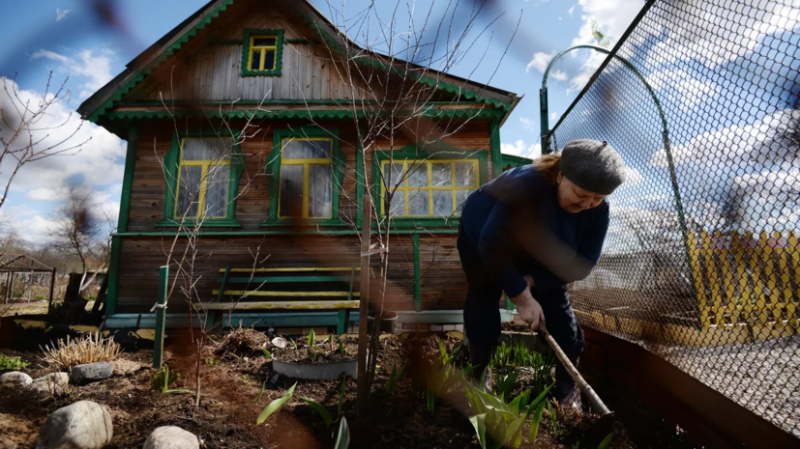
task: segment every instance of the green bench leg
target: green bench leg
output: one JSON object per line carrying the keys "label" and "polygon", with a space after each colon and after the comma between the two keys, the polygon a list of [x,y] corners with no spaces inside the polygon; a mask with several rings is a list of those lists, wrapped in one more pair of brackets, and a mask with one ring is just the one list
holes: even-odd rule
{"label": "green bench leg", "polygon": [[[213,330],[216,325],[217,317],[217,313],[216,309],[211,311],[207,312],[206,326],[205,330],[209,332]],[[219,293],[216,299],[215,303],[220,303],[224,293],[231,268],[229,265],[224,272],[223,279],[221,285],[219,289]]]}
{"label": "green bench leg", "polygon": [[348,322],[349,324],[350,309],[343,309],[338,311],[338,315],[337,336],[347,332]]}

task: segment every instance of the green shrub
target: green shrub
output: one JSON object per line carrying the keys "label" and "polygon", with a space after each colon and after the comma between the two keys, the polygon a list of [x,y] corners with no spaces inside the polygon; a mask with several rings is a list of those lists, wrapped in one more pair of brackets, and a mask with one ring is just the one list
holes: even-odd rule
{"label": "green shrub", "polygon": [[498,377],[498,379],[502,379],[523,367],[531,368],[532,374],[532,379],[533,393],[538,394],[542,391],[552,382],[551,371],[555,361],[552,356],[545,356],[538,352],[530,350],[523,344],[518,341],[508,346],[504,341],[496,349],[490,363],[492,370]]}
{"label": "green shrub", "polygon": [[10,357],[0,354],[0,370],[20,370],[26,368],[31,364],[29,362],[24,360],[19,357]]}
{"label": "green shrub", "polygon": [[504,446],[514,448],[520,447],[522,441],[523,425],[532,413],[528,436],[529,441],[532,446],[537,437],[544,407],[547,403],[545,399],[553,385],[548,387],[529,404],[530,390],[516,397],[513,401],[506,403],[502,398],[483,391],[478,388],[468,381],[463,381],[464,388],[473,415],[469,418],[475,430],[482,448],[490,447],[497,448]]}
{"label": "green shrub", "polygon": [[176,390],[168,389],[179,379],[179,373],[176,371],[170,371],[169,367],[165,365],[150,377],[150,381],[151,389],[159,391],[163,394],[180,394],[191,393],[191,390],[183,389],[174,389]]}

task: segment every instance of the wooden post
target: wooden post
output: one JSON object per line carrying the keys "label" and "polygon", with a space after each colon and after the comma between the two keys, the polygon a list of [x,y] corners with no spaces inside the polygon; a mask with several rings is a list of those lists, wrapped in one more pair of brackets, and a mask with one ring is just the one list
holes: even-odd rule
{"label": "wooden post", "polygon": [[51,279],[50,292],[48,306],[48,314],[49,314],[52,308],[52,304],[54,295],[54,291],[56,279],[56,268],[53,268],[51,274]]}
{"label": "wooden post", "polygon": [[169,273],[169,266],[163,266],[159,268],[159,278],[157,302],[154,307],[156,315],[155,334],[153,362],[153,367],[157,369],[162,368],[163,363],[165,320],[167,297]]}
{"label": "wooden post", "polygon": [[31,270],[30,275],[29,287],[28,298],[27,302],[30,303],[32,297],[33,283],[33,278],[34,274],[33,270]]}
{"label": "wooden post", "polygon": [[12,271],[8,271],[7,273],[6,286],[6,290],[4,296],[4,304],[7,304],[10,298],[10,287],[11,281]]}
{"label": "wooden post", "polygon": [[369,390],[367,382],[367,347],[368,343],[367,330],[370,281],[370,259],[369,255],[371,236],[371,221],[372,204],[370,195],[368,193],[363,196],[362,221],[361,262],[360,283],[359,335],[358,343],[357,388],[357,411],[360,416],[364,417],[367,411]]}
{"label": "wooden post", "polygon": [[8,290],[8,299],[7,303],[13,300],[14,277],[14,271],[10,271],[10,277],[8,285],[9,285]]}

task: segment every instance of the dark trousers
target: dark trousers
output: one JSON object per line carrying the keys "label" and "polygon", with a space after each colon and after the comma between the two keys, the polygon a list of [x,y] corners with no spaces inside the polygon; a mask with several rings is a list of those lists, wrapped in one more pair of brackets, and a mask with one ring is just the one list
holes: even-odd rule
{"label": "dark trousers", "polygon": [[[472,364],[478,366],[478,372],[485,368],[488,364],[501,332],[501,323],[499,305],[503,290],[488,277],[475,251],[471,246],[464,235],[460,234],[458,240],[458,247],[463,268],[467,276],[468,290],[464,310],[464,319],[466,335],[469,342]],[[572,308],[566,286],[562,286],[554,289],[541,290],[534,287],[532,295],[542,307],[548,330],[565,353],[576,366],[584,347],[584,338],[583,333]],[[554,393],[558,398],[571,392],[576,386],[560,363],[556,362],[556,385]]]}

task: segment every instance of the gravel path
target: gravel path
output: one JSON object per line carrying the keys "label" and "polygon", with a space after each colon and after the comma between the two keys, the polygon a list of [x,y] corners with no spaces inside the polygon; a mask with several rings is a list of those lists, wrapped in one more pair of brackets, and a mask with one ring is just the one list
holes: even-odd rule
{"label": "gravel path", "polygon": [[800,335],[772,340],[705,348],[680,346],[644,344],[650,350],[659,355],[713,388],[800,439]]}

